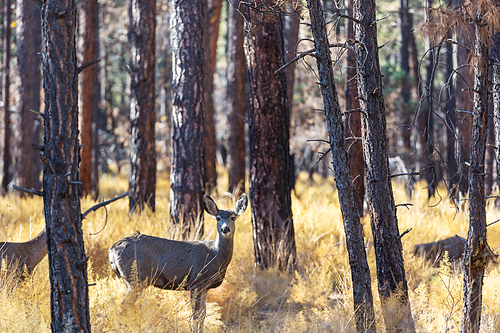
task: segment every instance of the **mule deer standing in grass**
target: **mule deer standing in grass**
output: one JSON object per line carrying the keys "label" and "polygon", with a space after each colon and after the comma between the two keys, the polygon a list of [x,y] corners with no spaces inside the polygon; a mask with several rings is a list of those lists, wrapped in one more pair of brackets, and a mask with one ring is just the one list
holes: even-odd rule
{"label": "mule deer standing in grass", "polygon": [[13,242],[0,242],[0,268],[1,270],[3,258],[4,260],[5,258],[7,266],[15,264],[14,271],[22,276],[24,266],[26,266],[26,270],[28,274],[32,273],[35,267],[47,254],[46,233],[45,227],[35,238],[29,241],[17,243]]}
{"label": "mule deer standing in grass", "polygon": [[[216,204],[210,196],[205,195],[203,199],[204,209],[217,220],[217,236],[215,240],[207,241],[177,241],[145,235],[139,233],[122,239],[113,245],[109,250],[109,258],[111,266],[115,273],[124,280],[129,293],[135,281],[152,285],[158,288],[169,290],[189,290],[193,312],[193,330],[201,332],[206,312],[206,297],[208,289],[219,287],[223,281],[228,266],[232,258],[235,227],[235,220],[247,209],[247,196],[243,193],[235,204],[233,210],[219,210]],[[133,271],[134,261],[136,269]]]}

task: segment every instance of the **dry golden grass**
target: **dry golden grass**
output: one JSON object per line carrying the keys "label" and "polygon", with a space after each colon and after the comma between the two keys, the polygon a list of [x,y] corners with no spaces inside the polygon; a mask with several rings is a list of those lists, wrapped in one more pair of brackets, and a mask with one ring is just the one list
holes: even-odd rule
{"label": "dry golden grass", "polygon": [[[205,331],[213,332],[354,332],[352,292],[341,216],[333,179],[311,179],[301,173],[292,197],[299,269],[292,279],[274,270],[262,272],[253,268],[253,243],[249,209],[237,222],[234,257],[222,286],[208,292]],[[148,287],[134,304],[124,301],[125,287],[113,274],[108,264],[107,249],[120,238],[136,231],[161,237],[170,237],[176,233],[169,225],[168,179],[163,174],[158,183],[156,212],[128,215],[128,200],[121,200],[108,206],[108,221],[103,231],[105,212],[103,208],[91,214],[83,222],[87,254],[90,258],[89,283],[96,283],[89,287],[91,321],[93,332],[188,332],[190,327],[189,292],[165,291]],[[456,211],[447,199],[426,199],[427,193],[422,184],[417,184],[415,199],[406,198],[403,188],[396,184],[395,191],[396,203],[410,202],[414,205],[409,209],[398,207],[400,231],[413,228],[403,239],[405,263],[413,314],[418,332],[458,332],[461,318],[462,295],[462,276],[453,272],[449,263],[434,268],[422,259],[413,256],[413,246],[418,243],[430,242],[458,234],[465,238],[468,228],[467,209]],[[50,296],[47,259],[44,259],[30,278],[19,282],[4,270],[0,276],[0,332],[50,332]],[[43,228],[42,203],[41,198],[23,199],[11,195],[0,199],[0,240],[24,241],[33,237]],[[500,284],[496,283],[500,277],[500,268],[491,265],[484,282],[482,332],[500,332]],[[374,255],[368,216],[362,219],[365,231],[378,329],[383,332],[383,322],[378,298]],[[107,199],[125,191],[128,185],[125,178],[116,179],[104,177],[101,183],[101,192]],[[489,227],[488,237],[492,250],[500,245],[500,224]],[[207,216],[205,238],[215,238],[214,220]],[[215,198],[220,207],[231,207],[232,201],[222,194]],[[488,221],[495,221],[500,214],[493,206],[488,206]],[[95,203],[85,198],[82,202],[82,211]],[[221,177],[221,189],[228,179]]]}

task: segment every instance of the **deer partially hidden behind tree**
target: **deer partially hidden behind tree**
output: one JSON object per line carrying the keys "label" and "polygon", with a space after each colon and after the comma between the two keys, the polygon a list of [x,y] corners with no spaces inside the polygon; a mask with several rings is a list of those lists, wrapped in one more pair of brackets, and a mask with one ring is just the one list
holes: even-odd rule
{"label": "deer partially hidden behind tree", "polygon": [[246,210],[248,201],[245,193],[237,201],[232,210],[219,210],[213,199],[206,194],[203,199],[204,210],[217,219],[217,236],[215,240],[207,241],[177,241],[145,235],[139,233],[122,239],[113,245],[109,250],[109,258],[111,266],[115,273],[125,281],[128,294],[132,287],[138,287],[150,285],[167,290],[189,290],[190,294],[193,313],[193,331],[202,333],[204,320],[206,313],[206,298],[208,289],[219,287],[223,281],[228,266],[232,258],[233,252],[235,225],[235,220]]}
{"label": "deer partially hidden behind tree", "polygon": [[0,270],[2,267],[2,262],[5,262],[8,268],[12,269],[12,271],[18,274],[21,278],[23,277],[24,267],[26,267],[26,272],[30,275],[38,264],[47,254],[47,249],[46,230],[45,228],[33,239],[26,242],[0,242]]}

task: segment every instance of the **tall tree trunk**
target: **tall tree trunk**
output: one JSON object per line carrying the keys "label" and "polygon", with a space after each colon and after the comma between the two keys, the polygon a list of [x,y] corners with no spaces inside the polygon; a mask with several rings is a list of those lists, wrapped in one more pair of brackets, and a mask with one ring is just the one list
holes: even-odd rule
{"label": "tall tree trunk", "polygon": [[308,4],[311,20],[311,27],[315,43],[316,55],[320,84],[326,115],[330,139],[330,146],[333,158],[333,165],[344,225],[353,287],[353,297],[357,332],[376,332],[370,272],[367,261],[363,235],[363,229],[354,193],[355,189],[353,185],[344,135],[344,128],[334,80],[332,63],[323,11],[320,0],[309,0]]}
{"label": "tall tree trunk", "polygon": [[87,277],[87,259],[84,247],[80,201],[79,169],[80,153],[78,134],[78,79],[75,36],[77,17],[75,0],[70,0],[65,3],[65,7],[61,7],[61,2],[57,0],[45,0],[41,5],[42,25],[42,54],[45,97],[45,148],[41,159],[44,163],[43,178],[44,216],[46,221],[51,291],[51,327],[53,332],[90,332],[89,303]]}
{"label": "tall tree trunk", "polygon": [[40,119],[31,110],[40,111],[40,105],[41,71],[40,67],[41,59],[40,55],[41,49],[41,28],[40,13],[35,3],[31,0],[23,0],[18,2],[19,19],[17,21],[17,33],[18,47],[17,54],[19,74],[20,79],[18,91],[18,101],[16,129],[16,155],[15,159],[16,165],[14,169],[14,180],[17,185],[26,188],[40,189],[40,181],[39,177],[41,169],[41,165],[39,157],[39,152],[31,147],[32,143],[38,145],[40,144]]}
{"label": "tall tree trunk", "polygon": [[[363,216],[363,209],[365,192],[365,173],[362,142],[356,139],[361,137],[361,116],[360,112],[351,112],[346,115],[346,124],[345,133],[347,137],[354,138],[350,141],[348,150],[350,170],[355,189],[354,195],[360,216]],[[353,110],[359,108],[359,104],[357,98],[356,61],[354,52],[350,47],[347,51],[346,83],[345,90],[346,110]],[[353,20],[346,20],[347,40],[354,39]],[[347,6],[347,15],[352,17],[353,13],[352,4],[353,0],[350,0]]]}
{"label": "tall tree trunk", "polygon": [[[448,187],[450,197],[456,202],[457,197],[459,179],[456,155],[456,145],[457,135],[455,106],[456,108],[455,95],[456,88],[453,80],[451,79],[454,74],[453,57],[453,47],[451,43],[446,43],[446,60],[447,70],[446,77],[450,85],[447,91],[446,115],[447,139],[447,157],[446,168],[448,179],[447,185]],[[450,1],[448,6],[451,5]]]}
{"label": "tall tree trunk", "polygon": [[495,32],[492,36],[490,55],[492,65],[492,80],[493,84],[492,88],[493,94],[493,106],[495,138],[495,146],[497,173],[497,183],[500,188],[500,32]]}
{"label": "tall tree trunk", "polygon": [[156,169],[155,131],[155,94],[154,90],[155,72],[155,5],[155,0],[129,0],[129,14],[130,24],[129,39],[132,46],[131,63],[131,104],[130,116],[131,128],[131,173],[129,186],[130,212],[136,209],[143,210],[146,205],[155,211]]}
{"label": "tall tree trunk", "polygon": [[3,136],[3,177],[1,187],[2,192],[7,193],[8,191],[8,186],[12,179],[11,170],[11,165],[12,161],[11,154],[11,139],[10,116],[10,75],[11,41],[10,43],[11,35],[11,23],[12,13],[10,0],[4,0],[4,20],[3,24],[4,36],[3,44],[4,48],[3,61],[3,109],[4,113],[3,122],[4,127]]}
{"label": "tall tree trunk", "polygon": [[401,110],[402,136],[405,150],[408,151],[411,149],[411,126],[408,125],[411,121],[412,110],[410,110],[411,89],[412,85],[410,81],[410,43],[411,39],[410,36],[412,33],[410,24],[413,21],[408,17],[410,16],[409,9],[409,0],[400,0],[399,17],[398,24],[399,22],[400,44],[400,63],[401,69],[404,73],[401,84],[401,91],[402,105]]}
{"label": "tall tree trunk", "polygon": [[244,15],[249,20],[245,22],[245,38],[244,45],[250,81],[251,99],[249,134],[250,148],[250,197],[251,201],[255,259],[257,267],[266,268],[276,266],[283,271],[293,272],[296,267],[296,247],[291,207],[289,137],[289,111],[286,92],[286,79],[284,74],[274,75],[273,71],[282,66],[284,60],[283,52],[282,18],[277,6],[270,0],[260,1],[252,0],[244,9]]}
{"label": "tall tree trunk", "polygon": [[[99,106],[94,104],[96,89],[96,78],[99,69],[96,64],[91,67],[86,69],[82,72],[81,79],[82,120],[81,129],[81,138],[83,146],[82,153],[81,169],[80,170],[82,195],[92,195],[93,199],[97,199],[97,190],[92,186],[97,183],[93,179],[93,166],[96,159],[94,145],[94,132],[97,131],[96,124],[97,119],[94,119],[94,108]],[[99,40],[96,36],[98,27],[98,0],[88,0],[83,3],[83,40],[83,64],[98,58],[99,46],[98,47]]]}
{"label": "tall tree trunk", "polygon": [[472,139],[470,147],[469,192],[469,226],[468,237],[464,252],[462,266],[464,274],[464,286],[463,315],[461,327],[461,332],[479,332],[480,328],[482,299],[482,293],[484,273],[491,251],[487,243],[486,232],[486,208],[484,188],[485,166],[485,152],[488,128],[488,89],[487,85],[488,75],[488,46],[483,38],[485,30],[483,19],[483,12],[479,8],[474,19],[475,30],[474,63],[474,91],[473,96],[474,108],[472,130]]}
{"label": "tall tree trunk", "polygon": [[[92,133],[92,144],[93,150],[92,154],[91,187],[91,195],[93,199],[97,200],[99,193],[99,158],[100,154],[99,137],[99,131],[101,128],[101,112],[100,108],[101,96],[101,91],[99,75],[100,71],[101,63],[96,63],[92,69],[94,73],[93,78],[93,91],[92,110],[93,114]],[[99,26],[100,22],[99,17],[99,3],[97,3],[94,15],[95,24],[94,35],[95,46],[94,59],[100,58],[100,41]]]}
{"label": "tall tree trunk", "polygon": [[172,41],[173,75],[172,142],[172,160],[170,200],[170,213],[173,223],[182,224],[185,228],[186,233],[195,233],[199,235],[203,233],[203,208],[202,200],[205,190],[204,178],[205,162],[205,113],[204,90],[204,76],[199,74],[204,72],[203,36],[204,28],[203,1],[197,0],[189,2],[181,0],[173,0],[170,21]]}
{"label": "tall tree trunk", "polygon": [[229,180],[229,191],[232,192],[236,190],[236,198],[245,191],[245,129],[243,118],[245,115],[246,99],[245,94],[245,56],[243,47],[244,33],[244,24],[242,14],[237,10],[240,4],[240,0],[235,1],[228,1],[227,12],[227,42],[227,60],[228,64],[227,75],[227,90],[229,131],[228,136],[228,152],[227,165]]}
{"label": "tall tree trunk", "polygon": [[[355,44],[357,67],[358,89],[360,106],[365,115],[362,119],[362,128],[363,148],[366,166],[366,180],[368,200],[377,266],[378,289],[382,304],[387,332],[397,332],[401,330],[408,332],[415,332],[408,296],[408,290],[403,261],[402,249],[390,176],[387,152],[387,143],[385,110],[378,53],[377,32],[374,0],[355,0],[353,8],[354,16],[358,21],[355,25],[355,40],[359,42]],[[388,309],[387,298],[395,292],[399,292],[399,297],[401,316],[394,316],[393,312]]]}
{"label": "tall tree trunk", "polygon": [[218,40],[220,20],[221,14],[222,0],[207,0],[205,10],[205,22],[203,46],[205,61],[205,142],[205,174],[206,190],[208,193],[215,189],[217,184],[216,155],[216,147],[217,149],[214,116],[215,112],[213,99],[214,85],[214,77],[216,62],[217,40]]}

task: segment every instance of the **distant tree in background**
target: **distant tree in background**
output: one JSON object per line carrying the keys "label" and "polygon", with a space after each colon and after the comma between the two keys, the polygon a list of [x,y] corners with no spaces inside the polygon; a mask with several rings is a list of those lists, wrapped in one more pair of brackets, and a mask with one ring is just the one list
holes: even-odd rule
{"label": "distant tree in background", "polygon": [[[366,188],[377,267],[378,290],[381,301],[385,324],[388,332],[395,332],[399,330],[407,332],[414,332],[415,328],[411,312],[403,259],[403,250],[399,231],[391,180],[387,153],[388,149],[384,97],[382,90],[382,76],[380,70],[376,20],[375,9],[377,3],[373,0],[353,0],[353,7],[354,18],[358,21],[354,23],[355,41],[355,54],[357,65],[358,95],[361,109],[364,115],[362,119],[362,131],[363,147],[366,169]],[[401,316],[395,316],[393,311],[388,308],[387,299],[398,291],[401,312]]]}
{"label": "distant tree in background", "polygon": [[284,73],[276,75],[273,73],[284,64],[282,17],[279,7],[272,0],[258,1],[252,0],[244,7],[245,23],[245,38],[244,45],[249,75],[251,102],[249,118],[250,170],[250,196],[252,211],[252,220],[256,266],[262,268],[278,267],[280,270],[292,272],[296,269],[296,254],[295,237],[291,206],[289,137],[289,111],[287,98],[286,79]]}
{"label": "distant tree in background", "polygon": [[222,0],[207,0],[205,3],[204,35],[203,44],[205,63],[205,125],[205,172],[206,192],[209,193],[216,189],[217,183],[216,156],[216,147],[217,149],[214,116],[214,104],[213,100],[214,84],[214,79],[216,60],[217,43],[219,35],[219,29],[221,14]]}
{"label": "distant tree in background", "polygon": [[156,4],[154,0],[129,0],[129,39],[132,47],[130,67],[131,73],[131,108],[130,112],[131,132],[131,172],[129,186],[130,211],[143,210],[147,204],[154,212],[155,208],[156,174],[155,127],[156,120],[155,113],[155,92],[154,88],[156,59],[155,58],[155,8]]}
{"label": "distant tree in background", "polygon": [[[95,201],[98,195],[98,145],[97,138],[99,110],[100,89],[98,77],[100,69],[97,63],[91,67],[85,69],[80,77],[81,83],[82,116],[81,133],[81,138],[83,147],[81,158],[81,169],[82,195],[91,195]],[[99,5],[97,0],[88,0],[83,2],[83,21],[81,25],[80,33],[83,34],[83,64],[99,58]]]}
{"label": "distant tree in background", "polygon": [[2,152],[2,163],[3,161],[1,190],[4,194],[8,192],[8,186],[12,179],[11,168],[12,159],[11,154],[11,130],[10,123],[11,125],[10,116],[10,71],[11,49],[11,25],[12,19],[11,0],[4,0],[3,17],[3,83],[2,91],[3,105],[3,133],[2,137],[3,141]]}
{"label": "distant tree in background", "polygon": [[170,214],[173,223],[184,225],[186,235],[199,235],[203,233],[203,205],[202,201],[205,190],[205,113],[204,90],[204,65],[203,43],[204,21],[203,11],[204,1],[200,0],[187,1],[173,0],[170,19],[172,47],[173,89],[172,122],[172,160],[170,180]]}
{"label": "distant tree in background", "polygon": [[246,100],[245,87],[245,77],[246,73],[245,62],[245,56],[243,47],[244,33],[244,25],[243,18],[238,8],[240,8],[240,0],[228,1],[227,10],[227,90],[228,111],[227,109],[229,127],[228,128],[228,148],[227,167],[229,180],[228,188],[230,192],[234,191],[240,186],[236,195],[237,199],[240,193],[245,192],[245,128],[243,118],[245,115]]}
{"label": "distant tree in background", "polygon": [[80,147],[78,133],[78,74],[75,39],[77,18],[76,0],[70,0],[63,3],[57,0],[41,1],[42,29],[42,55],[45,98],[44,125],[44,150],[41,156],[44,163],[43,170],[43,189],[44,215],[46,223],[51,293],[51,332],[90,332],[89,298],[88,293],[87,267],[82,228],[82,217],[80,207],[80,190],[79,177]]}
{"label": "distant tree in background", "polygon": [[491,62],[493,64],[492,69],[492,77],[493,105],[495,141],[495,145],[496,147],[495,152],[496,156],[497,174],[497,178],[496,176],[498,186],[500,187],[500,119],[500,32],[495,32],[497,33],[492,34],[492,38],[490,54]]}
{"label": "distant tree in background", "polygon": [[[37,115],[29,110],[40,111],[41,67],[41,23],[40,12],[34,1],[30,0],[17,1],[18,18],[17,23],[17,53],[19,76],[17,103],[17,118],[16,122],[14,182],[19,186],[36,190],[40,190],[40,178],[41,164],[38,151],[32,148],[31,144],[40,145],[41,119]],[[22,196],[25,192],[19,192]]]}

